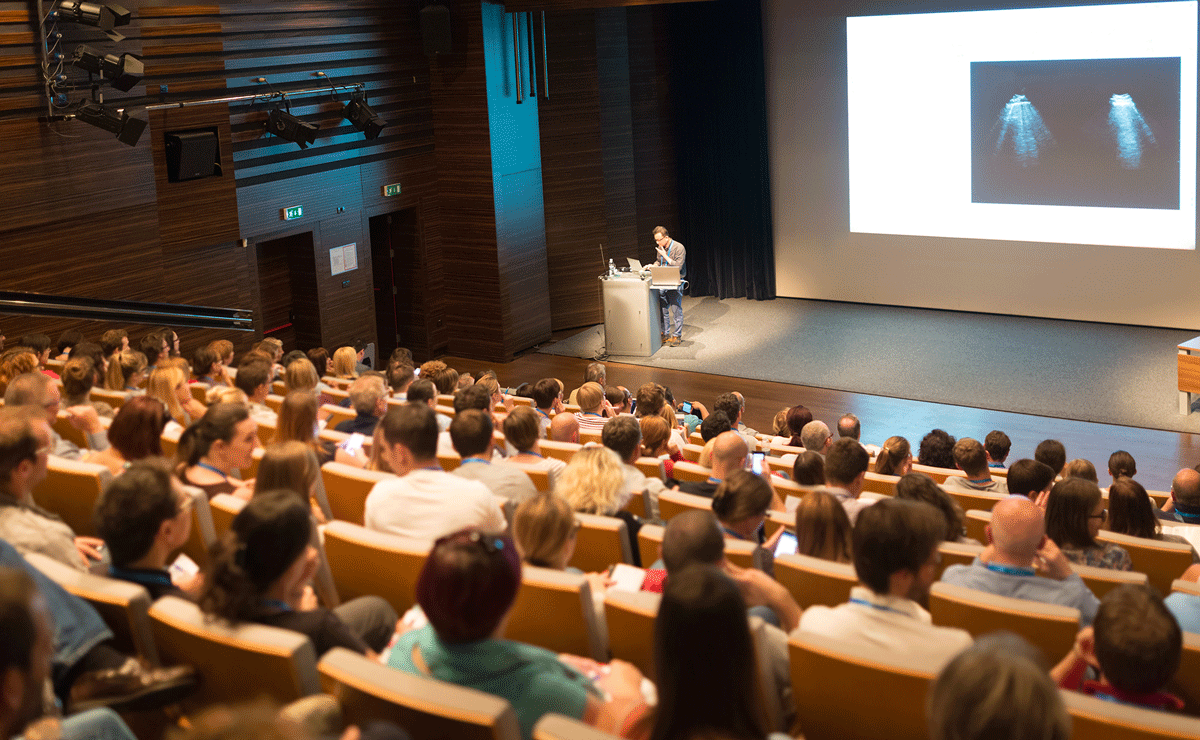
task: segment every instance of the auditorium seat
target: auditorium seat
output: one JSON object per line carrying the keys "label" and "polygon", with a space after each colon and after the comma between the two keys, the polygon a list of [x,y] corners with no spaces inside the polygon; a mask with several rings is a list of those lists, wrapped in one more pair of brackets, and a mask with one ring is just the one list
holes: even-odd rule
{"label": "auditorium seat", "polygon": [[1183,711],[1192,716],[1200,716],[1200,634],[1185,632],[1183,636],[1183,649],[1180,666],[1174,678],[1168,684],[1166,690],[1177,695],[1184,700],[1185,706]]}
{"label": "auditorium seat", "polygon": [[911,472],[916,472],[923,473],[934,479],[939,484],[944,483],[947,477],[954,476],[963,476],[962,471],[956,468],[952,469],[921,465],[914,460],[911,467]]}
{"label": "auditorium seat", "polygon": [[216,538],[209,500],[204,491],[193,486],[186,485],[181,488],[192,498],[192,526],[188,538],[181,551],[203,569],[209,562],[209,551]]}
{"label": "auditorium seat", "polygon": [[454,394],[438,394],[435,400],[437,405],[443,405],[452,407],[455,399]]}
{"label": "auditorium seat", "polygon": [[97,387],[93,387],[89,392],[89,400],[96,402],[105,402],[112,406],[114,410],[119,410],[122,405],[128,400],[129,396],[125,391],[113,391]]}
{"label": "auditorium seat", "polygon": [[273,393],[267,396],[264,402],[265,405],[277,414],[281,412],[284,396]]}
{"label": "auditorium seat", "polygon": [[127,654],[141,656],[153,666],[160,665],[148,614],[151,602],[149,594],[143,586],[131,582],[83,572],[39,553],[30,553],[24,557],[27,562],[67,591],[92,605],[113,633],[113,647]]}
{"label": "auditorium seat", "polygon": [[969,565],[974,562],[984,548],[980,545],[944,541],[937,547],[942,558],[937,578],[940,579],[942,574],[947,567],[958,564]]}
{"label": "auditorium seat", "polygon": [[189,388],[193,399],[199,403],[206,404],[207,394],[211,387],[209,383],[197,382],[195,383],[190,383]]}
{"label": "auditorium seat", "polygon": [[176,425],[169,425],[163,431],[160,437],[160,441],[163,451],[164,456],[173,461],[176,457],[178,445],[183,429]]}
{"label": "auditorium seat", "polygon": [[995,595],[982,591],[938,582],[933,584],[929,600],[929,608],[934,624],[964,629],[975,637],[999,630],[1009,630],[1021,636],[1040,649],[1051,666],[1070,651],[1080,627],[1080,611],[1074,608]]}
{"label": "auditorium seat", "polygon": [[272,381],[271,388],[271,393],[280,396],[286,396],[287,392],[286,382],[280,380]]}
{"label": "auditorium seat", "polygon": [[654,680],[654,624],[661,598],[661,594],[646,592],[631,592],[611,590],[606,593],[604,607],[609,639],[609,647],[612,657],[630,662],[645,674],[650,680]]}
{"label": "auditorium seat", "polygon": [[772,443],[766,446],[766,451],[769,456],[780,457],[784,455],[793,454],[797,455],[806,451],[805,448],[798,446],[792,446],[785,443]]}
{"label": "auditorium seat", "polygon": [[209,501],[210,512],[215,536],[220,540],[230,528],[235,517],[246,505],[247,501],[229,494],[218,494]]}
{"label": "auditorium seat", "polygon": [[579,655],[603,662],[607,660],[607,635],[601,634],[590,586],[584,575],[526,565],[522,568],[522,582],[509,615],[505,637],[539,646],[555,652]]}
{"label": "auditorium seat", "polygon": [[632,547],[626,522],[620,518],[577,513],[574,518],[582,525],[576,536],[575,551],[568,565],[579,569],[586,573],[606,571],[611,565],[618,563],[633,564]]}
{"label": "auditorium seat", "polygon": [[330,387],[320,394],[333,400],[325,402],[337,405],[349,398],[349,392],[339,384],[345,382],[348,388],[348,381],[335,381],[335,383],[327,383]]}
{"label": "auditorium seat", "polygon": [[563,413],[582,413],[582,409],[577,404],[567,403],[563,403]]}
{"label": "auditorium seat", "polygon": [[981,491],[973,491],[967,492],[955,490],[945,489],[947,494],[965,511],[970,510],[985,511],[990,512],[995,504],[1007,498],[1009,494],[1000,494]]}
{"label": "auditorium seat", "polygon": [[663,526],[644,524],[639,529],[637,536],[637,546],[639,550],[641,562],[644,568],[650,568],[661,556],[661,546],[665,530]]}
{"label": "auditorium seat", "polygon": [[320,407],[320,412],[327,414],[327,420],[326,427],[335,430],[340,423],[355,419],[357,415],[353,409],[331,404],[326,404]]}
{"label": "auditorium seat", "polygon": [[70,423],[69,418],[65,411],[60,411],[52,426],[55,432],[64,439],[74,444],[82,450],[89,450],[91,446],[87,436],[84,432]]}
{"label": "auditorium seat", "polygon": [[1089,588],[1098,599],[1103,599],[1104,595],[1117,586],[1126,584],[1137,585],[1144,585],[1148,583],[1148,578],[1146,574],[1135,571],[1119,571],[1111,569],[1072,564],[1072,570],[1081,577]]}
{"label": "auditorium seat", "polygon": [[991,514],[990,510],[986,511],[969,509],[964,511],[964,524],[966,536],[976,540],[986,545],[989,542],[986,529],[991,520]]}
{"label": "auditorium seat", "polygon": [[540,440],[539,445],[541,453],[546,457],[552,457],[566,462],[570,461],[575,452],[581,449],[582,445],[578,443],[566,442],[562,442],[551,440]]}
{"label": "auditorium seat", "polygon": [[532,733],[533,740],[615,740],[618,736],[609,734],[588,725],[581,721],[556,713],[547,713],[534,725]]}
{"label": "auditorium seat", "polygon": [[775,579],[787,588],[802,609],[815,605],[836,606],[845,603],[849,600],[851,589],[859,583],[852,564],[838,563],[804,555],[793,554],[774,558]]}
{"label": "auditorium seat", "polygon": [[794,461],[788,462],[783,461],[782,458],[769,456],[764,458],[767,468],[764,472],[785,474],[790,477],[794,468]]}
{"label": "auditorium seat", "polygon": [[535,406],[532,398],[521,396],[505,396],[506,400],[510,399],[515,409],[516,406],[523,406],[531,408]]}
{"label": "auditorium seat", "polygon": [[40,506],[58,515],[79,536],[93,536],[95,532],[93,517],[95,506],[103,490],[112,479],[111,471],[104,465],[62,458],[50,455],[48,459],[46,476],[33,490],[34,501]]}
{"label": "auditorium seat", "polygon": [[697,463],[700,461],[704,449],[703,445],[689,443],[684,445],[682,449],[682,454],[685,460],[690,462]]}
{"label": "auditorium seat", "polygon": [[1061,691],[1061,695],[1072,720],[1072,737],[1089,740],[1162,740],[1200,737],[1200,719],[1100,699],[1071,691]]}
{"label": "auditorium seat", "polygon": [[417,579],[432,547],[432,542],[411,539],[367,529],[360,525],[344,521],[333,521],[324,527],[324,547],[331,574],[339,596],[343,601],[366,595],[377,595],[383,597],[401,614],[414,605]]}
{"label": "auditorium seat", "polygon": [[773,489],[780,499],[785,501],[789,495],[798,498],[802,498],[809,491],[814,489],[811,487],[806,487],[787,479],[775,475],[767,476],[767,479]]}
{"label": "auditorium seat", "polygon": [[580,430],[579,433],[579,441],[581,445],[586,445],[590,443],[601,444],[601,437],[602,433],[600,431]]}
{"label": "auditorium seat", "polygon": [[691,444],[703,447],[705,443],[703,436],[699,431],[694,431],[689,434],[686,441]]}
{"label": "auditorium seat", "polygon": [[[665,482],[666,477],[665,470],[665,461],[656,457],[641,456],[635,462],[635,466],[648,478],[656,478]],[[544,442],[539,443],[544,446]]]}
{"label": "auditorium seat", "polygon": [[1171,592],[1182,592],[1200,596],[1200,583],[1179,579],[1175,579],[1172,583],[1171,588]]}
{"label": "auditorium seat", "polygon": [[888,496],[894,497],[896,494],[896,486],[901,476],[879,474],[868,471],[865,475],[863,487],[863,491],[877,493]]}
{"label": "auditorium seat", "polygon": [[[707,497],[670,490],[665,490],[660,493],[658,498],[660,518],[664,521],[668,521],[677,514],[690,510],[711,510],[712,500]],[[682,463],[675,463],[677,468]]]}
{"label": "auditorium seat", "polygon": [[1101,542],[1117,544],[1128,552],[1132,561],[1132,570],[1147,574],[1150,583],[1162,593],[1168,593],[1174,580],[1184,573],[1192,564],[1192,549],[1189,544],[1170,542],[1130,536],[1101,530],[1096,538]]}
{"label": "auditorium seat", "polygon": [[546,469],[536,468],[531,464],[515,462],[510,462],[508,464],[521,470],[529,477],[535,488],[538,492],[551,490],[551,486],[549,473]]}
{"label": "auditorium seat", "polygon": [[725,557],[734,565],[741,568],[749,568],[756,567],[754,557],[755,553],[759,547],[753,542],[726,537],[725,540]]}
{"label": "auditorium seat", "polygon": [[687,482],[705,482],[711,476],[712,472],[711,468],[704,467],[694,462],[688,461],[680,461],[674,463],[672,476],[678,481]]}
{"label": "auditorium seat", "polygon": [[343,463],[329,462],[321,466],[321,473],[333,518],[358,524],[364,524],[365,500],[376,482],[394,477],[392,473],[367,470]]}
{"label": "auditorium seat", "polygon": [[941,669],[941,664],[919,653],[893,654],[797,630],[790,635],[788,643],[793,694],[797,710],[797,724],[805,740],[871,740],[877,738],[893,740],[928,740],[925,711],[928,687]]}
{"label": "auditorium seat", "polygon": [[208,617],[192,602],[173,596],[165,596],[154,602],[148,613],[162,665],[194,665],[199,679],[198,691],[184,703],[189,708],[203,707],[216,703],[238,703],[253,697],[265,696],[282,704],[319,692],[320,687],[313,644],[304,634],[292,630],[253,623],[244,623],[234,626]]}
{"label": "auditorium seat", "polygon": [[396,670],[344,648],[334,648],[324,655],[317,667],[323,689],[339,702],[346,725],[363,726],[375,721],[386,721],[402,727],[411,738],[435,740],[522,740],[515,713],[510,704],[502,698],[472,689]]}
{"label": "auditorium seat", "polygon": [[[251,455],[251,462],[249,466],[239,471],[242,480],[250,480],[256,478],[259,466],[265,454],[266,446],[254,448]],[[273,443],[270,441],[263,441],[264,445]]]}
{"label": "auditorium seat", "polygon": [[461,457],[457,454],[441,453],[437,455],[439,465],[446,472],[452,472],[460,466],[462,461]]}

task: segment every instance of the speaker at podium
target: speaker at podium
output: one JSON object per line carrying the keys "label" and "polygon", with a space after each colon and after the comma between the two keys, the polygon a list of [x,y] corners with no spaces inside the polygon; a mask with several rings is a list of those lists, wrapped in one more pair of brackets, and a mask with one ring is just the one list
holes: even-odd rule
{"label": "speaker at podium", "polygon": [[600,277],[604,307],[606,346],[607,354],[646,357],[653,355],[661,347],[661,312],[658,295],[651,285],[651,281],[637,272],[611,274]]}

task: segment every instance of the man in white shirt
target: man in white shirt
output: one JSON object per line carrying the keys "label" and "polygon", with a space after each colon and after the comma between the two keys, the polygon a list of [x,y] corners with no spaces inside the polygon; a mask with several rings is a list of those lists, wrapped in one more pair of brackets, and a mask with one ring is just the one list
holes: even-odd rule
{"label": "man in white shirt", "polygon": [[416,539],[432,540],[466,527],[478,527],[487,531],[502,531],[507,528],[505,518],[495,497],[483,483],[445,473],[437,462],[438,429],[434,411],[424,404],[409,403],[390,408],[381,422],[385,445],[383,457],[398,477],[377,482],[365,502],[365,524],[368,528]]}
{"label": "man in white shirt", "polygon": [[462,459],[461,465],[452,473],[459,477],[484,483],[495,495],[521,501],[536,495],[536,490],[530,477],[523,471],[503,461],[493,462],[494,428],[492,417],[484,411],[471,409],[458,414],[452,422],[449,431],[454,449]]}
{"label": "man in white shirt", "polygon": [[853,532],[854,566],[861,585],[852,589],[850,602],[836,607],[813,606],[804,613],[799,624],[799,630],[819,634],[852,644],[899,653],[922,654],[946,661],[972,643],[972,636],[962,629],[935,626],[925,607],[931,586],[937,577],[940,555],[937,549],[945,534],[945,520],[935,508],[922,502],[885,499],[862,511]]}

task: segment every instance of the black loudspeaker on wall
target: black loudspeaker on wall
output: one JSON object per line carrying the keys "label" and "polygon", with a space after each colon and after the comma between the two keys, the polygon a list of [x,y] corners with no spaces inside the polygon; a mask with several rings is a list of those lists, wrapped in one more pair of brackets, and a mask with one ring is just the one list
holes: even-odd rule
{"label": "black loudspeaker on wall", "polygon": [[431,57],[440,54],[449,54],[451,50],[451,36],[450,13],[448,6],[441,4],[430,4],[421,8],[419,15],[424,51],[426,55]]}
{"label": "black loudspeaker on wall", "polygon": [[165,149],[169,182],[177,182],[197,179],[221,174],[219,151],[217,133],[215,129],[201,129],[184,131],[167,132],[165,136]]}

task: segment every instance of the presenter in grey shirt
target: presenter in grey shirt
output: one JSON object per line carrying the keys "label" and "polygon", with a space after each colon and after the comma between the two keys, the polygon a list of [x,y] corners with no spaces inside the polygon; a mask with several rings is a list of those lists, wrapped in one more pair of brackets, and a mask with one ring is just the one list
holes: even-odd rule
{"label": "presenter in grey shirt", "polygon": [[[659,291],[660,303],[662,310],[662,329],[664,336],[664,344],[675,346],[680,345],[683,325],[682,295],[680,289]],[[667,229],[657,225],[652,232],[655,241],[659,265],[679,267],[681,278],[686,277],[686,248],[680,243],[670,238]],[[670,313],[674,313],[674,324],[670,322]],[[673,307],[675,311],[669,311]]]}

